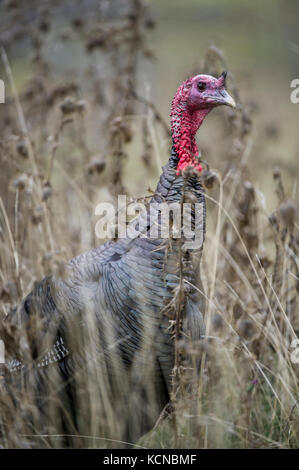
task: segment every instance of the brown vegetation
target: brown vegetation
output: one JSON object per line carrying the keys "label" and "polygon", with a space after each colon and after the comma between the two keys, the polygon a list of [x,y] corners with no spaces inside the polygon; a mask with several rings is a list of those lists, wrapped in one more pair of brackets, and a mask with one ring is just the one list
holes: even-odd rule
{"label": "brown vegetation", "polygon": [[[85,47],[86,60],[80,56],[80,65],[73,76],[58,76],[48,54],[44,52],[54,22],[55,4],[37,7],[34,20],[26,18],[25,9],[16,2],[6,1],[7,33],[1,37],[3,48],[1,54],[7,86],[7,103],[0,106],[1,137],[0,146],[0,313],[3,319],[32,287],[35,281],[52,272],[61,274],[64,261],[99,243],[94,234],[94,207],[102,200],[113,200],[120,192],[136,198],[129,185],[136,175],[127,176],[125,169],[129,152],[133,157],[145,195],[145,173],[152,182],[156,181],[161,157],[166,160],[169,149],[169,129],[159,111],[159,104],[151,102],[144,87],[138,92],[138,58],[142,53],[150,62],[155,56],[148,46],[147,34],[155,25],[141,0],[127,1],[123,12],[98,8],[93,18],[66,13],[69,25],[51,36],[52,47],[62,41],[72,41]],[[253,109],[242,102],[233,74],[228,74],[228,85],[239,105],[236,113],[226,109],[216,111],[221,118],[219,135],[223,136],[223,147],[212,140],[201,152],[205,169],[201,177],[206,188],[208,229],[203,255],[202,273],[205,291],[207,338],[190,350],[177,335],[175,344],[180,356],[201,357],[198,388],[192,397],[185,390],[184,362],[175,364],[175,411],[166,412],[153,431],[143,438],[140,446],[216,447],[299,447],[298,365],[291,361],[291,341],[299,335],[298,300],[299,285],[298,248],[298,211],[292,196],[284,188],[284,174],[277,168],[274,172],[277,208],[272,214],[268,212],[262,190],[257,190],[248,162],[255,141]],[[30,43],[25,56],[31,56],[29,79],[18,86],[10,62],[10,45],[21,43],[30,28]],[[227,67],[222,52],[211,46],[195,70],[217,75]],[[5,434],[2,446],[62,446],[54,437],[44,438],[13,436]],[[76,436],[69,440],[71,446],[109,447],[111,443],[94,434],[87,438]],[[0,412],[0,426],[17,420],[19,429],[25,429],[26,413],[16,416]],[[210,168],[207,162],[216,151],[222,168]],[[96,432],[97,423],[84,424],[87,433]],[[96,399],[95,390],[90,390],[89,404]]]}

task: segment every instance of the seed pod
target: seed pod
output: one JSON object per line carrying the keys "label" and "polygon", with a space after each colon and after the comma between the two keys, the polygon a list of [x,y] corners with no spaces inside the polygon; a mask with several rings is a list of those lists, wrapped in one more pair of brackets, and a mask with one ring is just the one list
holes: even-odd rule
{"label": "seed pod", "polygon": [[289,200],[280,205],[279,210],[280,215],[282,220],[286,226],[291,227],[292,227],[295,221],[296,217],[296,206],[294,202]]}
{"label": "seed pod", "polygon": [[183,202],[195,203],[197,202],[197,198],[195,194],[190,191],[186,191],[184,195],[184,200]]}
{"label": "seed pod", "polygon": [[89,53],[93,52],[94,49],[98,47],[101,48],[105,47],[106,39],[104,36],[100,36],[102,37],[90,38],[86,44],[86,51]]}
{"label": "seed pod", "polygon": [[144,26],[145,28],[151,30],[155,28],[156,24],[153,18],[149,17],[145,19]]}
{"label": "seed pod", "polygon": [[89,174],[97,173],[99,174],[103,172],[106,166],[106,162],[102,155],[96,155],[91,158],[90,162],[87,167],[87,170]]}
{"label": "seed pod", "polygon": [[78,101],[76,106],[79,113],[81,113],[85,112],[87,103],[86,102],[85,100],[81,100],[79,101]]}
{"label": "seed pod", "polygon": [[236,138],[237,139],[234,139],[231,149],[231,156],[234,158],[238,158],[244,150],[244,144],[240,139]]}
{"label": "seed pod", "polygon": [[150,149],[146,149],[143,153],[141,157],[141,158],[144,163],[146,167],[150,167],[151,162],[152,158],[152,153]]}
{"label": "seed pod", "polygon": [[213,317],[212,323],[214,331],[215,330],[221,330],[223,328],[224,324],[223,318],[218,314],[215,314]]}
{"label": "seed pod", "polygon": [[153,50],[149,48],[143,48],[142,52],[145,58],[146,57],[148,59],[156,59],[156,58],[155,54]]}
{"label": "seed pod", "polygon": [[254,194],[254,188],[253,184],[249,181],[245,181],[244,184],[244,188],[248,193],[253,194]]}
{"label": "seed pod", "polygon": [[271,261],[267,256],[263,255],[261,256],[259,256],[259,261],[261,265],[264,269],[266,269],[271,265]]}
{"label": "seed pod", "polygon": [[78,17],[76,17],[72,19],[72,24],[75,29],[81,29],[84,23],[83,22],[82,18]]}
{"label": "seed pod", "polygon": [[271,214],[268,219],[271,226],[272,225],[277,226],[278,222],[277,217],[275,212]]}
{"label": "seed pod", "polygon": [[18,297],[18,291],[16,283],[13,281],[9,280],[5,282],[0,290],[0,299],[5,302],[16,301]]}
{"label": "seed pod", "polygon": [[241,320],[238,325],[238,330],[241,337],[247,340],[248,340],[252,339],[255,333],[255,328],[251,320]]}
{"label": "seed pod", "polygon": [[201,179],[205,188],[210,189],[212,188],[217,178],[217,177],[216,173],[212,170],[205,170],[202,172]]}
{"label": "seed pod", "polygon": [[280,132],[279,128],[276,123],[269,123],[265,128],[265,133],[268,138],[272,138],[274,139],[278,137]]}
{"label": "seed pod", "polygon": [[46,182],[46,183],[43,188],[42,195],[42,201],[46,201],[47,200],[51,197],[52,193],[52,188],[49,182]]}
{"label": "seed pod", "polygon": [[245,237],[246,235],[246,241],[249,249],[254,247],[257,246],[258,242],[258,238],[256,230],[256,227],[252,228],[248,226],[245,226],[243,230]]}
{"label": "seed pod", "polygon": [[26,174],[23,174],[16,178],[13,183],[13,187],[20,190],[23,190],[26,186],[28,182],[28,179]]}
{"label": "seed pod", "polygon": [[242,317],[243,312],[244,312],[242,307],[238,301],[234,306],[233,309],[233,316],[235,320],[237,320]]}
{"label": "seed pod", "polygon": [[281,175],[280,169],[277,167],[275,167],[273,171],[273,177],[274,179],[278,179]]}
{"label": "seed pod", "polygon": [[124,137],[124,139],[126,143],[131,142],[132,138],[132,131],[130,125],[127,123],[122,123],[121,129]]}
{"label": "seed pod", "polygon": [[38,225],[42,220],[43,216],[43,208],[41,207],[36,207],[33,211],[31,216],[31,220],[34,225]]}

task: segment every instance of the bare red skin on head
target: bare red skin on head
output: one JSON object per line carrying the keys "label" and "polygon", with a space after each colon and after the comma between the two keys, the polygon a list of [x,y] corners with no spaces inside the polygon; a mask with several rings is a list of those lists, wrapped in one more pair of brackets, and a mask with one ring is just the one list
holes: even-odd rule
{"label": "bare red skin on head", "polygon": [[[181,174],[182,170],[189,166],[200,172],[202,171],[202,167],[197,158],[199,153],[196,141],[195,136],[204,119],[213,107],[203,102],[201,107],[192,107],[192,85],[196,77],[192,77],[182,83],[177,92],[172,102],[171,117],[171,127],[174,146],[178,156],[179,160],[177,167],[177,175]],[[221,85],[221,79],[216,80],[214,78],[211,87],[213,87]]]}

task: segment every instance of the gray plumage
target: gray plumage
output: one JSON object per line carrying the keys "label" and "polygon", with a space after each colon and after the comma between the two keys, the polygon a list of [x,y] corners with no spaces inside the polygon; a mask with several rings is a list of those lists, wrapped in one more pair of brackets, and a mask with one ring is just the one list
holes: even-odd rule
{"label": "gray plumage", "polygon": [[[36,388],[37,406],[43,417],[38,421],[39,433],[47,427],[48,411],[47,399],[48,381],[52,374],[61,384],[57,393],[62,404],[57,406],[64,415],[60,422],[66,434],[80,428],[81,418],[78,410],[84,410],[86,395],[90,385],[90,380],[100,384],[98,395],[94,397],[105,410],[100,409],[99,415],[108,420],[111,412],[119,423],[115,431],[108,432],[105,427],[100,432],[125,441],[134,442],[154,425],[162,409],[169,400],[171,388],[171,376],[174,363],[174,342],[172,337],[167,309],[179,284],[178,264],[179,252],[179,240],[150,239],[139,236],[133,240],[128,238],[108,242],[73,259],[68,264],[63,279],[50,276],[38,283],[16,311],[6,319],[7,325],[15,327],[21,337],[26,332],[25,340],[18,339],[18,350],[16,356],[10,353],[11,383],[20,380],[20,376],[36,377],[33,381],[28,378],[27,383]],[[205,214],[204,195],[198,178],[192,175],[184,182],[183,176],[176,176],[177,156],[173,148],[170,160],[164,168],[151,203],[181,202],[183,186],[202,206],[202,225],[195,228],[204,234]],[[185,284],[186,298],[183,315],[184,319],[184,330],[196,341],[204,334],[203,316],[204,300],[191,285],[201,288],[199,272],[201,249],[193,251],[184,250],[189,258],[188,271],[183,275],[189,282]],[[148,212],[139,216],[140,225],[147,220]],[[105,383],[110,385],[107,393],[103,388]],[[77,382],[78,372],[82,380]],[[194,213],[192,221],[194,229]]]}

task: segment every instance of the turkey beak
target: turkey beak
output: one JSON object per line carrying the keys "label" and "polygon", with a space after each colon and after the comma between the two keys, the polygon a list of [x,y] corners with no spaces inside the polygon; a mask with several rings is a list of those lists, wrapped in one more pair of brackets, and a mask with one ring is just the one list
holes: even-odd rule
{"label": "turkey beak", "polygon": [[233,108],[236,108],[236,104],[234,100],[224,88],[220,90],[219,91],[217,95],[217,103],[219,103],[219,105],[227,105]]}

